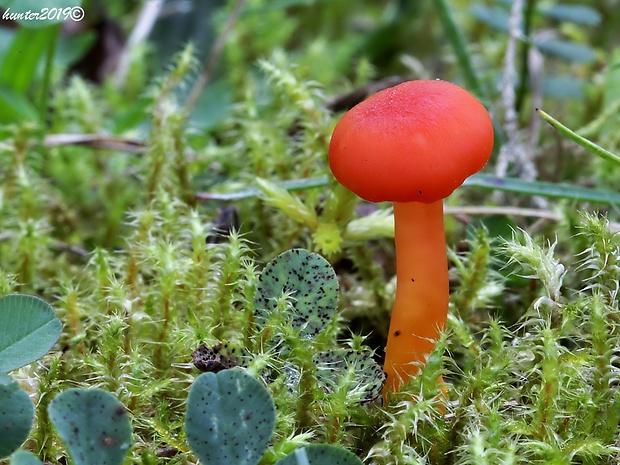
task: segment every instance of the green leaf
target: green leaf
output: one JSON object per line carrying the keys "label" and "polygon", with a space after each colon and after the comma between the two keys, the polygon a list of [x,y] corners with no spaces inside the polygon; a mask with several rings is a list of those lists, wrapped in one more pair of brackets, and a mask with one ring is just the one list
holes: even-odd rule
{"label": "green leaf", "polygon": [[0,298],[0,373],[5,373],[29,364],[45,355],[59,339],[61,332],[61,322],[56,318],[53,308],[40,298],[28,295],[12,294]]}
{"label": "green leaf", "polygon": [[509,29],[508,27],[510,15],[507,9],[500,7],[491,7],[478,4],[470,7],[470,13],[479,21],[495,29],[507,32]]}
{"label": "green leaf", "polygon": [[0,83],[0,124],[6,124],[24,121],[35,121],[39,119],[39,115],[35,107],[25,95],[17,93],[5,85]]}
{"label": "green leaf", "polygon": [[10,465],[42,465],[42,463],[34,454],[29,451],[23,450],[19,450],[12,455]]}
{"label": "green leaf", "polygon": [[38,0],[0,0],[0,6],[5,10],[3,17],[17,21],[23,28],[33,29],[42,28],[68,20],[81,21],[84,17],[84,10],[79,6],[82,0],[46,0],[42,2]]}
{"label": "green leaf", "polygon": [[9,456],[21,446],[28,437],[34,421],[34,405],[27,393],[20,388],[17,383],[9,376],[0,374],[0,459]]}
{"label": "green leaf", "polygon": [[121,465],[132,443],[132,429],[125,406],[113,395],[103,390],[95,388],[91,389],[75,388],[66,390],[53,399],[48,408],[50,419],[65,443],[74,463],[78,465]]}
{"label": "green leaf", "polygon": [[198,100],[198,103],[194,107],[189,117],[192,128],[196,128],[201,131],[207,131],[212,130],[220,125],[228,119],[232,110],[233,94],[233,86],[222,80],[213,83],[206,87]]}
{"label": "green leaf", "polygon": [[583,90],[586,84],[583,79],[574,76],[564,75],[546,75],[543,79],[543,83],[542,87],[544,96],[551,97],[558,99],[580,99],[585,95]]}
{"label": "green leaf", "polygon": [[352,453],[345,449],[333,445],[321,444],[312,444],[297,449],[284,458],[276,462],[276,465],[362,465],[362,461]]}
{"label": "green leaf", "polygon": [[54,35],[58,33],[57,29],[52,27],[37,29],[20,28],[15,35],[10,46],[3,57],[0,69],[0,83],[18,93],[23,95],[28,90],[36,75],[41,60],[45,55],[52,40]]}
{"label": "green leaf", "polygon": [[77,35],[70,36],[62,35],[58,38],[57,51],[56,49],[55,63],[64,67],[69,67],[83,57],[88,50],[92,47],[96,40],[96,34],[92,31],[88,31]]}
{"label": "green leaf", "polygon": [[204,465],[257,465],[266,449],[275,427],[275,407],[269,391],[257,380],[242,371],[231,369],[216,373],[205,373],[197,377],[192,386],[188,397],[185,421],[185,427],[188,443]]}
{"label": "green leaf", "polygon": [[534,44],[542,53],[564,59],[572,62],[576,62],[588,64],[594,61],[595,57],[594,49],[586,45],[580,44],[574,42],[557,39],[551,39],[549,40],[539,40],[534,42]]}
{"label": "green leaf", "polygon": [[302,338],[312,339],[325,328],[337,311],[339,286],[338,280],[334,271],[329,262],[318,254],[310,252],[304,249],[292,249],[279,255],[266,265],[259,278],[255,300],[255,322],[260,329],[270,317],[273,312],[278,312],[277,300],[286,292],[291,296],[292,308],[290,314],[283,316],[299,333]]}
{"label": "green leaf", "polygon": [[557,4],[548,8],[540,9],[544,15],[559,21],[563,21],[572,22],[576,24],[580,24],[592,26],[598,25],[601,21],[601,16],[599,12],[593,8],[583,5],[577,5]]}
{"label": "green leaf", "polygon": [[131,129],[137,128],[144,123],[146,114],[148,114],[149,108],[153,103],[153,97],[147,94],[140,97],[134,101],[130,102],[128,106],[117,111],[111,116],[111,122],[113,126],[113,134],[118,134],[126,132]]}
{"label": "green leaf", "polygon": [[0,62],[2,57],[6,53],[13,39],[17,32],[17,30],[13,28],[8,28],[2,27],[0,30]]}

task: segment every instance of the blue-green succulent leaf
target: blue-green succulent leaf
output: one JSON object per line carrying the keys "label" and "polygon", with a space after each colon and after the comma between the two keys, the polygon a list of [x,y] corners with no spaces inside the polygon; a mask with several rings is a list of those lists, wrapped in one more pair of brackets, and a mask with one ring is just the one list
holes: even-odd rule
{"label": "blue-green succulent leaf", "polygon": [[0,374],[0,459],[7,457],[19,448],[27,438],[33,425],[34,417],[34,405],[27,393],[18,386],[18,383],[9,376]]}
{"label": "blue-green succulent leaf", "polygon": [[539,10],[545,15],[560,21],[564,21],[591,26],[595,26],[601,23],[602,16],[596,9],[589,6],[583,5],[554,4],[552,6]]}
{"label": "blue-green succulent leaf", "polygon": [[239,369],[230,369],[216,373],[204,373],[196,378],[189,392],[185,422],[185,427],[188,443],[203,465],[257,465],[266,449],[275,427],[275,409],[272,397],[262,383]]}
{"label": "blue-green succulent leaf", "polygon": [[5,373],[29,364],[45,355],[60,338],[62,323],[55,316],[54,310],[47,302],[35,296],[18,294],[12,294],[0,297],[0,373]]}
{"label": "blue-green succulent leaf", "polygon": [[66,445],[75,465],[121,465],[131,445],[132,439],[132,430],[127,411],[122,403],[113,395],[103,390],[95,388],[90,389],[75,388],[64,391],[54,398],[48,408],[51,420]]}
{"label": "blue-green succulent leaf", "polygon": [[42,462],[34,454],[29,451],[23,450],[19,450],[12,455],[10,465],[42,465]]}

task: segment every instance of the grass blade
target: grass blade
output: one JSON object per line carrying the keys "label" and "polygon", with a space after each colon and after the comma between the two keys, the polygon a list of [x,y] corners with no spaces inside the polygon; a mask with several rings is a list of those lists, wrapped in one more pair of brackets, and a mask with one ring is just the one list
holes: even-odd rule
{"label": "grass blade", "polygon": [[463,186],[471,186],[504,191],[544,197],[583,201],[596,202],[610,204],[620,204],[620,194],[614,192],[587,188],[569,184],[561,184],[538,181],[527,181],[516,178],[501,178],[496,176],[483,173],[479,173],[465,180]]}
{"label": "grass blade", "polygon": [[536,109],[537,112],[541,118],[568,138],[592,153],[607,161],[620,165],[620,157],[610,152],[587,139],[577,134],[542,110]]}
{"label": "grass blade", "polygon": [[[489,174],[479,173],[470,177],[462,185],[467,186],[518,193],[535,196],[612,204],[620,204],[620,194],[614,192],[589,188],[568,184],[559,184],[540,181],[527,181],[516,178],[502,178]],[[262,191],[256,187],[249,187],[237,191],[220,193],[216,192],[210,193],[196,193],[196,199],[200,201],[207,201],[211,200],[228,201],[242,200],[259,196]],[[301,190],[327,186],[329,182],[327,177],[311,177],[285,181],[278,183],[280,187],[289,190]]]}

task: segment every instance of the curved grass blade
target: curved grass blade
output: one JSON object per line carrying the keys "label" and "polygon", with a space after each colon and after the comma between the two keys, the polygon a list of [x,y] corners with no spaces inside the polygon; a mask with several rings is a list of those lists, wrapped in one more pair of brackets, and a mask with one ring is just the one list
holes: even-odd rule
{"label": "curved grass blade", "polygon": [[559,122],[541,109],[535,109],[541,118],[568,138],[592,153],[607,161],[620,165],[620,157],[610,152],[587,139],[577,134],[573,131]]}

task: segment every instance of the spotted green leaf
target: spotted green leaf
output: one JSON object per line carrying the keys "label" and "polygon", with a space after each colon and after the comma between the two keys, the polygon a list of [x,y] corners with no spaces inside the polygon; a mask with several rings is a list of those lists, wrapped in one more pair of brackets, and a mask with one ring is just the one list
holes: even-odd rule
{"label": "spotted green leaf", "polygon": [[196,378],[188,396],[185,420],[185,428],[188,443],[203,465],[257,465],[266,449],[275,427],[275,407],[269,391],[256,379],[240,370],[231,369],[213,373],[204,373]]}
{"label": "spotted green leaf", "polygon": [[26,392],[19,388],[18,383],[8,376],[0,374],[0,459],[8,456],[18,449],[27,438],[33,425],[34,417],[34,405]]}
{"label": "spotted green leaf", "polygon": [[113,395],[103,390],[96,388],[89,389],[73,388],[65,391],[54,398],[48,408],[50,418],[67,447],[75,465],[121,465],[132,443],[132,430],[127,411],[122,403]]}
{"label": "spotted green leaf", "polygon": [[314,362],[317,367],[317,380],[326,392],[331,392],[339,387],[347,390],[347,397],[354,402],[362,403],[368,403],[377,398],[380,394],[385,382],[385,374],[380,366],[373,360],[369,354],[350,349],[333,349],[319,353],[314,358]]}
{"label": "spotted green leaf", "polygon": [[310,252],[304,249],[292,249],[279,255],[266,265],[259,278],[255,300],[255,320],[259,330],[265,324],[271,313],[277,311],[277,299],[285,293],[291,296],[292,308],[290,315],[285,315],[285,319],[299,332],[302,338],[311,339],[321,332],[332,319],[337,310],[338,302],[338,281],[335,273],[328,261],[318,254]]}

